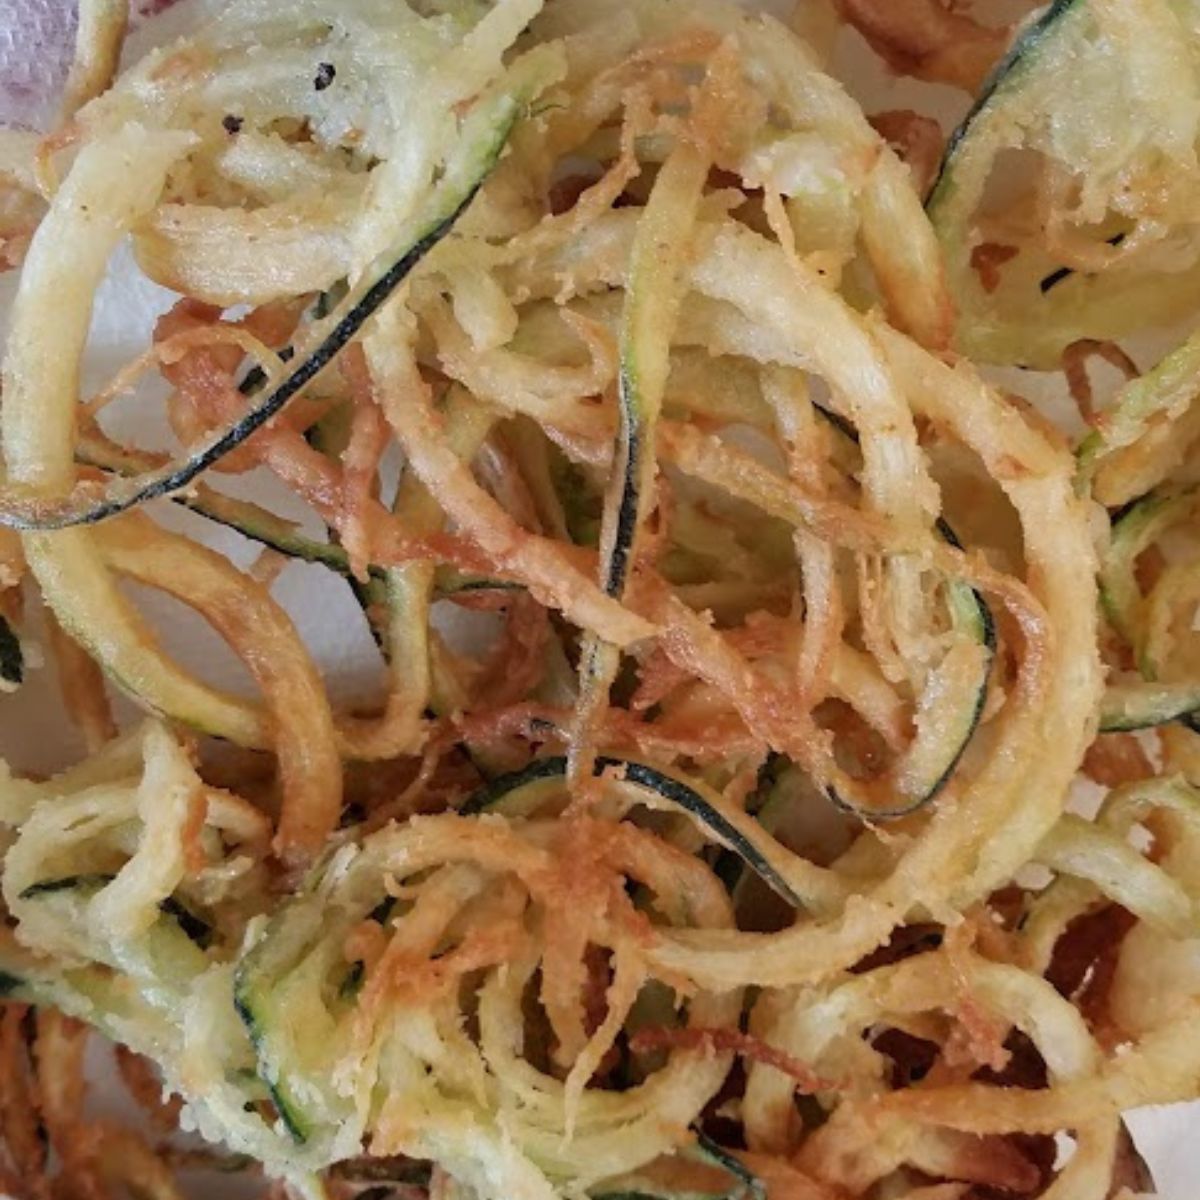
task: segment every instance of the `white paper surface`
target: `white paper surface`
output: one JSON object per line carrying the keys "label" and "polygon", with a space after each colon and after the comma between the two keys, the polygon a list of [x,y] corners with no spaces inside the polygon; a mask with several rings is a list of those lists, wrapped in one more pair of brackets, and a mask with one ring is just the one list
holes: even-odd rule
{"label": "white paper surface", "polygon": [[[64,0],[0,0],[0,122],[44,127],[53,117],[68,61],[75,14]],[[273,594],[288,610],[325,673],[333,697],[358,700],[379,681],[380,665],[360,610],[342,583],[320,567],[291,563],[278,578]],[[154,322],[174,298],[139,276],[126,250],[114,258],[110,276],[98,294],[91,339],[81,382],[85,395],[149,345]],[[0,755],[17,768],[45,772],[77,758],[82,749],[62,713],[52,669],[34,666],[25,685],[13,696],[0,695]],[[1200,1103],[1139,1111],[1128,1116],[1131,1133],[1152,1168],[1163,1200],[1200,1199]],[[239,690],[251,690],[239,663],[203,623],[175,602],[137,592],[168,645],[190,667],[213,682]],[[961,112],[965,97],[949,89],[888,78],[850,35],[839,52],[840,72],[869,111],[901,107]],[[128,54],[135,57],[153,44],[180,34],[208,4],[208,0],[137,0]],[[147,448],[169,446],[166,426],[152,391],[114,407],[106,422],[111,432]],[[258,499],[285,515],[309,521],[315,534],[320,525],[282,486],[261,475],[225,479],[221,486]],[[256,549],[237,534],[173,509],[167,518],[244,565],[253,560]],[[97,1077],[102,1106],[133,1112],[120,1085]],[[4,332],[18,277],[13,272],[0,277],[0,332]],[[749,6],[787,12],[791,0],[749,0]],[[1051,379],[1037,389],[1051,399],[1058,387]],[[991,0],[998,18],[1012,4]],[[1027,395],[1031,376],[1020,376]],[[38,657],[35,631],[33,661]]]}

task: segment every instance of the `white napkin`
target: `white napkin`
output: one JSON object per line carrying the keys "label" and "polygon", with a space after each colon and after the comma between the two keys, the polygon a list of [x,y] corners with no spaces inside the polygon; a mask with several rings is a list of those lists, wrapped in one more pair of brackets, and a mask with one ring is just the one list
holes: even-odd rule
{"label": "white napkin", "polygon": [[[77,19],[77,5],[69,0],[0,0],[0,125],[19,125],[46,130],[54,120],[70,62]],[[177,0],[131,0],[131,28],[136,29],[173,7]],[[156,27],[163,28],[162,23],[156,20]]]}
{"label": "white napkin", "polygon": [[16,124],[45,128],[52,118],[70,60],[76,17],[74,6],[58,0],[0,0],[0,124]]}

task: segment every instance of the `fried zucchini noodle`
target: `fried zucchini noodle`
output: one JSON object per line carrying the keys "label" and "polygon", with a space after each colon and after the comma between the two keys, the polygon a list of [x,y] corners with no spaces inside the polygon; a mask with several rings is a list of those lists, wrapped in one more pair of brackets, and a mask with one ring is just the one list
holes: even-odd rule
{"label": "fried zucchini noodle", "polygon": [[[1143,374],[1117,338],[1194,310],[1200,53],[1189,2],[1060,0],[1011,36],[937,4],[840,5],[896,70],[971,88],[1001,59],[946,151],[926,205],[915,185],[934,127],[915,113],[869,117],[830,72],[814,7],[789,26],[722,0],[232,0],[197,33],[158,49],[116,78],[125,4],[85,3],[61,128],[0,140],[0,257],[20,267],[0,407],[0,689],[17,712],[40,625],[89,757],[54,778],[25,778],[0,762],[0,1190],[13,1197],[179,1195],[181,1170],[264,1171],[279,1194],[313,1197],[863,1200],[1107,1199],[1151,1190],[1121,1113],[1200,1095],[1200,564],[1195,337]],[[379,649],[379,678],[339,708],[271,582],[291,562],[349,589]],[[126,244],[145,278],[175,294],[146,349],[92,396],[78,385],[99,285]],[[250,688],[225,691],[172,653],[139,603],[147,588],[192,609],[243,663]],[[1078,444],[967,358],[1062,371],[1090,427]],[[148,1116],[144,1130],[90,1116],[82,1073],[89,1029],[115,1045],[116,1069]],[[115,438],[111,411],[149,379],[177,449],[151,452]],[[316,522],[285,519],[229,481],[253,473],[308,507]],[[245,570],[205,543],[210,524],[236,531],[259,555]],[[1095,136],[1096,79],[1111,80],[1121,138]],[[991,196],[1012,151],[1030,162],[1008,208]],[[137,702],[141,724],[115,720],[107,685]]]}

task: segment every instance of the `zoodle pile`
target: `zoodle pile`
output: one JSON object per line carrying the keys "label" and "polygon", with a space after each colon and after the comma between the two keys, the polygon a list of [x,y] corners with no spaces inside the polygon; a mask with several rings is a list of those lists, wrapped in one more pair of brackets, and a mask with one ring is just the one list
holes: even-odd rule
{"label": "zoodle pile", "polygon": [[[866,114],[832,73],[833,13],[807,0],[790,25],[720,0],[233,0],[196,34],[158,49],[112,82],[124,5],[85,0],[70,104],[52,135],[0,138],[0,251],[19,271],[0,402],[0,720],[17,710],[44,642],[88,756],[49,780],[0,766],[0,1191],[16,1197],[180,1196],[180,1171],[264,1172],[280,1195],[478,1200],[949,1200],[1130,1198],[1153,1188],[1121,1121],[1126,1109],[1200,1096],[1200,333],[1200,22],[1195,0],[1060,0],[1009,32],[938,4],[843,1],[838,10],[897,71],[978,93],[951,138],[916,111]],[[378,676],[339,709],[271,584],[296,559],[350,590],[378,647]],[[145,277],[175,294],[144,352],[92,395],[78,385],[96,293],[115,251],[128,245]],[[138,603],[147,588],[192,608],[244,663],[252,691],[223,690],[172,655]],[[82,1064],[94,1029],[148,1115],[144,1128],[112,1124],[89,1108]],[[152,382],[177,448],[153,453],[110,432],[121,398]],[[1032,372],[1060,372],[1081,417],[1067,432],[1017,392]],[[312,515],[300,523],[247,498],[238,476],[288,490]],[[258,549],[246,570],[205,544],[214,523]],[[1136,334],[1175,322],[1181,333],[1156,362],[1137,349]],[[115,690],[146,714],[118,727]]]}

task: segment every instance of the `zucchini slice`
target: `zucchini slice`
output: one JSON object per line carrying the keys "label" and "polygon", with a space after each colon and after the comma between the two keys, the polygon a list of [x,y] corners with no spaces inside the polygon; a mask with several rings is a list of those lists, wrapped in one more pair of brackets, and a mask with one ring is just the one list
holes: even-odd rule
{"label": "zucchini slice", "polygon": [[1195,729],[1200,711],[1200,684],[1166,684],[1148,681],[1110,683],[1103,699],[1099,727],[1101,732],[1129,732],[1181,721]]}
{"label": "zucchini slice", "polygon": [[[736,854],[749,868],[793,908],[806,908],[805,902],[789,882],[777,862],[779,849],[750,816],[729,812],[718,796],[661,770],[633,760],[602,755],[595,760],[593,773],[598,777],[610,771],[621,784],[629,785],[660,805],[684,811],[719,845]],[[532,816],[551,801],[564,798],[567,760],[563,755],[540,759],[519,771],[498,778],[468,800],[460,811],[467,816],[496,810],[510,816]]]}
{"label": "zucchini slice", "polygon": [[328,858],[309,873],[299,894],[280,908],[236,966],[232,1001],[254,1047],[259,1075],[292,1142],[324,1162],[348,1155],[336,1153],[330,1141],[343,1137],[354,1154],[359,1140],[352,1101],[336,1092],[327,1074],[335,1041],[337,1017],[354,1005],[362,973],[361,965],[344,961],[344,938],[355,923],[368,916],[387,900],[382,872],[359,873],[349,893],[341,886],[336,904],[325,893],[323,882],[339,870],[336,860]]}
{"label": "zucchini slice", "polygon": [[1120,681],[1109,686],[1102,705],[1100,727],[1103,732],[1133,731],[1179,721],[1193,728],[1200,726],[1200,688],[1193,683],[1178,682],[1162,677],[1164,664],[1155,661],[1143,632],[1143,595],[1135,573],[1138,558],[1172,527],[1195,520],[1200,502],[1200,491],[1193,487],[1153,491],[1114,515],[1108,550],[1102,562],[1099,577],[1099,594],[1102,607],[1111,626],[1131,647],[1141,682]]}
{"label": "zucchini slice", "polygon": [[[879,783],[859,785],[843,772],[839,781],[825,788],[830,801],[849,814],[871,820],[897,819],[913,814],[934,800],[950,781],[981,721],[997,646],[994,619],[986,600],[977,590],[958,580],[948,580],[945,586],[951,629],[959,639],[935,669],[918,708],[916,735]],[[877,803],[868,794],[890,779],[892,796],[899,796],[900,803]],[[962,545],[945,519],[938,519],[937,528],[944,540],[958,549]]]}
{"label": "zucchini slice", "polygon": [[[265,936],[256,948],[239,966],[235,976],[234,1003],[237,1013],[248,1033],[259,1064],[259,1076],[265,1085],[285,1130],[297,1145],[307,1145],[318,1127],[318,1119],[308,1108],[305,1099],[293,1085],[289,1076],[270,1067],[281,1048],[277,1043],[279,1029],[286,1026],[286,997],[277,995],[273,973],[284,969],[285,964],[278,959],[280,944],[276,936]],[[295,905],[290,905],[273,924],[275,933],[292,931],[281,929],[282,919],[295,917]]]}
{"label": "zucchini slice", "polygon": [[592,1200],[765,1200],[766,1190],[763,1182],[737,1158],[697,1128],[695,1145],[685,1152],[686,1156],[720,1168],[730,1177],[730,1186],[723,1192],[666,1190],[659,1183],[635,1173],[620,1180],[619,1186],[600,1189],[590,1194]]}
{"label": "zucchini slice", "polygon": [[[124,974],[93,963],[71,966],[36,956],[19,944],[12,930],[0,930],[0,997],[59,1010],[94,1027],[107,1038],[157,1060],[174,1090],[184,1090],[185,1036],[178,1023],[184,998],[177,995],[169,1012],[154,1002]],[[291,1165],[285,1147],[257,1113],[258,1102],[267,1097],[249,1065],[251,1047],[220,1039],[204,1050],[205,1068],[214,1071],[213,1085],[191,1099],[202,1133],[210,1142],[219,1138],[280,1174]],[[190,977],[188,991],[198,990],[204,980],[199,976]],[[69,891],[63,880],[60,897]]]}
{"label": "zucchini slice", "polygon": [[[244,536],[287,557],[322,565],[340,574],[349,574],[349,557],[341,546],[304,536],[295,524],[252,502],[239,499],[214,490],[201,483],[186,492],[172,497],[174,503]],[[82,436],[76,449],[76,461],[120,476],[131,477],[154,469],[157,464],[156,456],[134,449],[118,445],[93,432]]]}
{"label": "zucchini slice", "polygon": [[[349,557],[343,546],[307,536],[292,522],[253,502],[237,498],[198,483],[192,488],[170,498],[174,503],[288,558],[325,567],[342,576],[351,577]],[[82,435],[76,451],[76,462],[127,477],[154,469],[156,457],[135,449],[116,445],[96,433]],[[471,591],[518,590],[520,585],[507,580],[463,572],[440,564],[435,575],[435,595],[440,598]],[[368,568],[369,578],[364,587],[369,603],[382,604],[385,597],[386,568],[372,564]]]}
{"label": "zucchini slice", "polygon": [[[1123,0],[1117,5],[1055,0],[1016,40],[949,143],[926,206],[945,255],[950,283],[960,305],[959,349],[979,361],[1052,369],[1065,347],[1080,338],[1115,339],[1139,328],[1167,324],[1190,311],[1200,296],[1200,233],[1193,216],[1200,188],[1195,148],[1200,128],[1200,51],[1195,0]],[[984,243],[1000,247],[1007,258],[986,282],[974,269],[973,254]]]}
{"label": "zucchini slice", "polygon": [[1200,386],[1200,333],[1196,332],[1141,376],[1128,380],[1075,450],[1078,467],[1077,486],[1110,509],[1124,510],[1141,496],[1158,490],[1195,437],[1185,422]]}
{"label": "zucchini slice", "polygon": [[[994,617],[983,595],[959,579],[946,581],[946,601],[952,630],[964,639],[955,662],[947,656],[930,687],[931,700],[919,723],[916,736],[893,769],[893,776],[903,780],[904,803],[878,806],[861,794],[848,777],[826,789],[829,800],[848,814],[873,820],[902,818],[915,812],[934,799],[949,782],[982,718],[997,645]],[[852,444],[859,444],[859,435],[851,422],[835,411],[816,404],[817,412]],[[944,542],[961,551],[962,543],[947,520],[940,516],[934,526]]]}
{"label": "zucchini slice", "polygon": [[0,930],[0,996],[21,1002],[56,1008],[93,1026],[112,1040],[147,1051],[154,1046],[165,1047],[172,1044],[174,1034],[165,1016],[122,976],[95,964],[63,968],[60,964],[34,955],[17,942],[13,931]]}
{"label": "zucchini slice", "polygon": [[737,1158],[722,1147],[702,1131],[697,1130],[697,1150],[703,1158],[724,1169],[737,1181],[735,1188],[731,1194],[749,1200],[765,1200],[767,1193],[765,1186],[759,1178]]}
{"label": "zucchini slice", "polygon": [[[600,534],[600,580],[607,596],[622,600],[636,563],[643,527],[653,503],[656,466],[654,441],[670,368],[670,342],[686,290],[686,257],[710,164],[709,157],[682,140],[659,171],[634,239],[620,327],[618,385],[620,428],[614,451],[614,469],[606,496]],[[620,649],[588,634],[581,653],[579,713],[572,742],[571,775],[586,774],[597,722],[621,667]]]}
{"label": "zucchini slice", "polygon": [[[313,449],[336,464],[340,462],[351,437],[352,404],[347,402],[336,405],[305,433],[305,438]],[[387,638],[378,620],[372,618],[372,609],[380,607],[388,595],[387,581],[388,572],[377,569],[368,571],[368,578],[364,581],[348,570],[342,573],[355,600],[362,610],[373,638],[386,658],[390,652]],[[338,545],[337,530],[327,525],[326,533],[331,544]],[[317,312],[325,306],[319,303]]]}
{"label": "zucchini slice", "polygon": [[692,1146],[680,1152],[680,1157],[720,1168],[729,1176],[729,1186],[724,1191],[665,1189],[662,1182],[636,1172],[612,1181],[607,1187],[601,1186],[589,1194],[592,1200],[765,1200],[767,1193],[764,1183],[733,1154],[723,1148],[700,1129],[693,1128],[697,1140]]}
{"label": "zucchini slice", "polygon": [[993,617],[984,599],[967,585],[952,580],[947,586],[952,628],[964,637],[953,660],[948,652],[926,691],[932,698],[919,714],[917,734],[888,773],[902,785],[902,803],[881,806],[868,800],[848,777],[826,789],[830,800],[849,814],[872,820],[897,819],[913,814],[934,800],[951,780],[982,718],[996,647]]}
{"label": "zucchini slice", "polygon": [[43,881],[25,888],[21,893],[21,899],[32,899],[64,892],[74,893],[80,897],[89,899],[117,877],[111,874],[82,874]]}
{"label": "zucchini slice", "polygon": [[[1163,489],[1143,496],[1113,516],[1108,550],[1102,562],[1099,577],[1099,595],[1105,614],[1115,630],[1139,653],[1140,649],[1137,628],[1138,610],[1142,597],[1135,575],[1136,560],[1171,526],[1185,520],[1193,519],[1200,504],[1200,495],[1195,488]],[[1139,661],[1139,668],[1147,678],[1148,664]]]}
{"label": "zucchini slice", "polygon": [[[426,224],[415,242],[387,268],[313,349],[306,354],[235,423],[211,437],[189,455],[143,475],[110,483],[98,502],[89,493],[75,494],[60,504],[27,511],[20,505],[8,505],[0,512],[5,524],[27,531],[59,529],[75,525],[99,523],[157,497],[167,496],[185,487],[260,429],[337,357],[416,266],[449,233],[482,184],[479,179],[465,196],[455,196],[452,209]],[[286,361],[294,361],[294,355],[280,355]]]}
{"label": "zucchini slice", "polygon": [[650,501],[654,469],[653,441],[670,367],[669,354],[670,338],[683,297],[686,254],[709,165],[705,157],[684,143],[677,148],[659,173],[633,246],[628,290],[621,320],[619,386],[621,429],[615,456],[618,466],[613,483],[616,494],[609,499],[612,527],[602,533],[602,571],[605,590],[612,596],[623,596],[635,558],[639,527]]}
{"label": "zucchini slice", "polygon": [[[158,906],[166,922],[157,922],[143,935],[142,944],[146,963],[156,975],[173,982],[193,978],[209,965],[204,953],[212,944],[214,930],[210,925],[174,897],[166,897]],[[25,888],[21,894],[21,900],[37,900],[56,905],[62,912],[64,922],[87,922],[81,909],[117,877],[107,874],[81,874],[43,881]]]}
{"label": "zucchini slice", "polygon": [[451,232],[493,170],[527,101],[524,88],[491,96],[468,117],[457,159],[448,164],[440,182],[415,221],[415,234],[389,262],[378,264],[347,301],[340,317],[314,346],[298,354],[289,348],[279,355],[289,369],[269,387],[261,370],[253,369],[242,382],[243,391],[261,396],[234,423],[213,433],[184,457],[130,478],[109,481],[98,500],[94,488],[78,489],[59,503],[29,502],[11,495],[0,501],[0,523],[24,530],[48,530],[100,522],[154,498],[178,492],[256,432],[332,363],[433,248]]}

